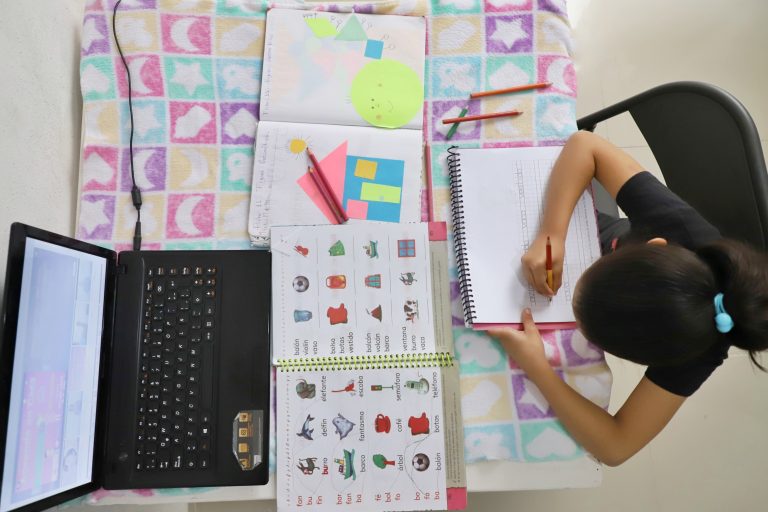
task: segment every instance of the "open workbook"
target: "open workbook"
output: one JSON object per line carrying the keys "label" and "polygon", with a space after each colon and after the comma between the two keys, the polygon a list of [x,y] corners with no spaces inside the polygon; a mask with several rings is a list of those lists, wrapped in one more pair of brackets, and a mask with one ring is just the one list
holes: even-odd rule
{"label": "open workbook", "polygon": [[328,13],[275,8],[267,13],[259,121],[255,148],[249,232],[254,245],[268,246],[271,225],[333,224],[333,216],[308,173],[307,147],[315,153],[331,190],[350,218],[389,222],[415,222],[419,220],[422,159],[423,94],[426,27],[422,17]]}
{"label": "open workbook", "polygon": [[277,366],[277,502],[280,510],[296,510],[305,506],[315,510],[438,510],[463,508],[467,497],[463,460],[463,440],[457,367],[453,365],[446,250],[431,248],[425,224],[362,224],[335,226],[277,227],[272,229],[273,275],[273,359]]}
{"label": "open workbook", "polygon": [[454,231],[454,244],[466,326],[482,329],[497,324],[519,324],[523,308],[531,308],[537,324],[552,328],[575,327],[572,303],[575,284],[586,269],[601,256],[592,189],[585,191],[576,204],[569,225],[566,239],[561,288],[552,300],[537,293],[529,283],[522,268],[521,258],[537,235],[543,213],[545,191],[552,168],[563,147],[489,148],[477,149],[451,148],[448,160],[451,186],[451,208]]}

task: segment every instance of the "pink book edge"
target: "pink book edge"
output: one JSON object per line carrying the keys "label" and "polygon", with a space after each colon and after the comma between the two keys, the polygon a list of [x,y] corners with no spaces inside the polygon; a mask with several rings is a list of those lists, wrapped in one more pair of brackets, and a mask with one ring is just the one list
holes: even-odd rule
{"label": "pink book edge", "polygon": [[466,509],[467,505],[467,490],[465,487],[461,488],[457,487],[448,487],[447,490],[447,502],[448,510],[462,510]]}

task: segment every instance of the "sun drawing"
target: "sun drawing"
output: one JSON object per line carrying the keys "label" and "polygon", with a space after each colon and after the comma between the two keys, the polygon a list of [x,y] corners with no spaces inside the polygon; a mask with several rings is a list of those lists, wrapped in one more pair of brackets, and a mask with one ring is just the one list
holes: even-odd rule
{"label": "sun drawing", "polygon": [[307,141],[302,138],[290,138],[288,145],[288,149],[293,155],[298,155],[302,153],[306,150],[307,146]]}

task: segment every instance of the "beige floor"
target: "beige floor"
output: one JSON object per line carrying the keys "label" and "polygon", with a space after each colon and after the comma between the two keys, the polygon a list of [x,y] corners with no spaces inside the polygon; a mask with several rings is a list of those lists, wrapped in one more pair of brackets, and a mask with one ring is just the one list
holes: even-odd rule
{"label": "beige floor", "polygon": [[[734,354],[706,385],[686,403],[667,429],[643,451],[619,468],[606,468],[603,486],[597,489],[480,494],[470,495],[469,510],[570,511],[751,511],[768,510],[768,375],[757,375],[743,354]],[[768,61],[763,53],[768,47],[768,3],[764,0],[567,0],[575,32],[575,56],[580,87],[577,113],[585,114],[658,84],[676,80],[703,80],[719,85],[739,97],[755,119],[764,147],[768,147]],[[34,2],[7,2],[0,20],[0,51],[7,71],[0,83],[0,153],[3,163],[0,173],[0,241],[7,239],[8,221],[20,220],[64,233],[73,233],[80,108],[77,83],[78,41],[84,0],[63,2],[49,0]],[[629,119],[619,119],[601,128],[598,132],[629,151],[652,170],[656,163]],[[240,503],[150,507],[161,512],[227,512],[275,510],[274,503]],[[612,406],[615,410],[642,375],[642,368],[612,359],[615,381]],[[110,507],[69,509],[78,512],[98,511],[135,512],[144,507]],[[25,149],[33,139],[45,141],[44,150],[31,153]],[[0,276],[4,275],[5,244],[0,242]],[[65,167],[68,173],[51,171]]]}

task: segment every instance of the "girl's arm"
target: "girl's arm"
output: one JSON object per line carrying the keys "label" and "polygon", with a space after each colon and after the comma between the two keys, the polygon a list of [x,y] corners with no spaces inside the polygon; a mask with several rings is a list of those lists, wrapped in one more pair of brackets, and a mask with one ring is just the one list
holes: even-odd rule
{"label": "girl's arm", "polygon": [[[642,170],[640,164],[623,151],[600,137],[590,132],[578,131],[569,138],[564,147],[552,170],[545,194],[544,213],[538,236],[531,245],[522,259],[529,281],[539,293],[550,296],[559,289],[561,282],[564,246],[568,225],[575,206],[584,191],[594,177],[602,184],[614,199],[625,182]],[[545,256],[547,235],[551,238],[553,253],[554,290],[550,290],[546,283]]]}
{"label": "girl's arm", "polygon": [[610,414],[582,396],[561,380],[547,362],[540,336],[529,310],[523,314],[524,331],[509,329],[496,329],[488,332],[500,340],[505,349],[526,373],[528,377],[540,390],[564,426],[577,442],[602,462],[610,466],[620,465],[650,442],[667,425],[686,398],[669,392],[643,377],[627,400],[615,415]]}

